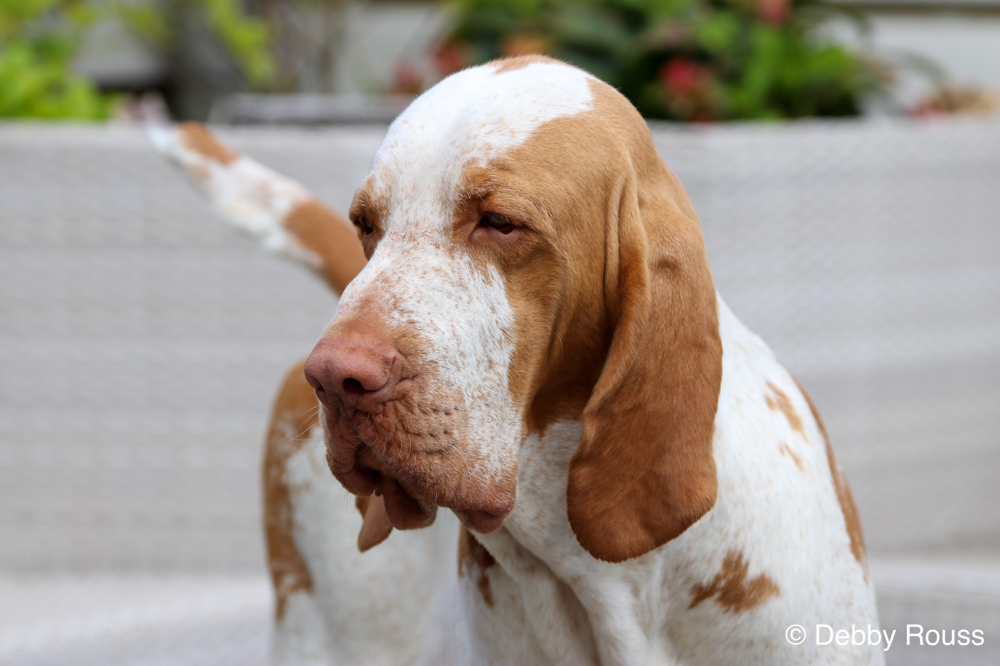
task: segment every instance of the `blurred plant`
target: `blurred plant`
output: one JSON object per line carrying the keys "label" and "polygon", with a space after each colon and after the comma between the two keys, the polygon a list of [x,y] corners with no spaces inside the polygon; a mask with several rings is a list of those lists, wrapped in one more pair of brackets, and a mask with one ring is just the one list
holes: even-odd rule
{"label": "blurred plant", "polygon": [[270,32],[267,22],[246,12],[240,0],[116,0],[114,10],[139,37],[161,52],[167,52],[175,48],[180,17],[189,10],[197,12],[211,31],[217,36],[251,86],[261,87],[270,81],[274,69],[272,59],[269,54]]}
{"label": "blurred plant", "polygon": [[434,56],[442,75],[501,56],[544,53],[582,67],[620,90],[646,117],[687,121],[733,119],[761,119],[858,115],[865,95],[883,91],[890,82],[886,67],[822,38],[817,29],[835,12],[820,0],[452,0],[457,20],[453,31]]}
{"label": "blurred plant", "polygon": [[271,29],[272,38],[271,49],[275,63],[275,75],[269,85],[270,90],[282,92],[309,92],[328,93],[334,90],[338,60],[342,57],[340,46],[345,37],[349,0],[256,0],[261,13]]}
{"label": "blurred plant", "polygon": [[107,118],[113,109],[114,99],[99,92],[93,84],[72,72],[71,63],[84,30],[94,19],[94,11],[77,0],[0,0],[0,117],[97,120]]}

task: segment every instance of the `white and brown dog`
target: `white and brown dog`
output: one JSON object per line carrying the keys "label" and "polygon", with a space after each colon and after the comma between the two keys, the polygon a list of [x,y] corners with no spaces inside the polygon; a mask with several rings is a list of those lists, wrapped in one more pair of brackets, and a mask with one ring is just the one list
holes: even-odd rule
{"label": "white and brown dog", "polygon": [[[161,145],[196,174],[227,218],[314,265],[342,295],[336,315],[304,365],[290,372],[276,404],[265,463],[267,539],[277,601],[274,658],[278,664],[681,664],[686,665],[881,664],[881,647],[816,645],[813,627],[879,627],[857,513],[816,411],[801,388],[763,342],[738,321],[715,291],[696,214],[681,185],[654,149],[646,123],[620,94],[583,71],[549,59],[529,57],[501,61],[456,73],[420,97],[392,124],[350,209],[364,258],[342,222],[297,185],[222,147],[196,126],[158,136]],[[808,640],[797,646],[785,638],[791,624],[805,628]]]}

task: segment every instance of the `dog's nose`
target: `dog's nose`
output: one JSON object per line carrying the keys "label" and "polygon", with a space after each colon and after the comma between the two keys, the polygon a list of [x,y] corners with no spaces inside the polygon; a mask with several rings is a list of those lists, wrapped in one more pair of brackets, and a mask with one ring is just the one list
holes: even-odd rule
{"label": "dog's nose", "polygon": [[323,337],[312,351],[305,364],[305,375],[308,382],[316,391],[318,397],[329,407],[334,408],[338,402],[367,411],[372,406],[388,399],[399,380],[400,370],[399,354],[386,336],[378,335],[352,327],[346,330],[333,330]]}

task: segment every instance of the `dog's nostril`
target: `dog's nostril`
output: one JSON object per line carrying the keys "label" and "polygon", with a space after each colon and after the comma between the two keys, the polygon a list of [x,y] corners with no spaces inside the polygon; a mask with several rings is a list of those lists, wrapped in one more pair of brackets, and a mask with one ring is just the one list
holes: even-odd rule
{"label": "dog's nostril", "polygon": [[348,378],[343,381],[343,390],[346,395],[359,395],[366,392],[361,382],[353,378]]}

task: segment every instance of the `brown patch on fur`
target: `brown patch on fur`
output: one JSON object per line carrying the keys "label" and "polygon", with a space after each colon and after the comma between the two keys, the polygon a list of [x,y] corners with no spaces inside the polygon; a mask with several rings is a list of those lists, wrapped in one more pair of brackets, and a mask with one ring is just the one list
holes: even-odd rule
{"label": "brown patch on fur", "polygon": [[569,519],[580,545],[597,558],[615,563],[640,556],[678,536],[714,506],[717,484],[712,448],[713,425],[721,379],[721,351],[714,289],[698,219],[683,189],[653,147],[648,127],[628,101],[606,84],[591,82],[595,110],[549,122],[523,144],[492,164],[508,186],[540,202],[533,222],[539,229],[525,259],[501,268],[518,328],[510,385],[515,401],[528,404],[526,419],[530,431],[541,432],[556,419],[583,419],[584,435],[570,466],[567,496]]}
{"label": "brown patch on fur", "polygon": [[287,599],[297,591],[313,592],[313,583],[309,569],[294,540],[294,509],[286,475],[287,460],[305,445],[310,430],[317,425],[317,398],[302,374],[304,362],[298,364],[287,374],[274,404],[265,451],[263,470],[264,520],[268,562],[276,597],[276,616],[279,621],[284,615]]}
{"label": "brown patch on fur", "polygon": [[792,458],[793,461],[800,471],[804,469],[803,463],[800,457],[785,443],[781,443],[779,449],[782,455],[785,455]]}
{"label": "brown patch on fur", "polygon": [[796,379],[796,384],[807,402],[814,420],[824,439],[828,461],[836,493],[845,521],[846,528],[850,541],[852,554],[863,568],[866,581],[868,577],[868,569],[866,559],[866,549],[860,519],[853,496],[846,478],[837,462],[824,424],[809,395]]}
{"label": "brown patch on fur", "polygon": [[239,153],[222,144],[202,125],[196,122],[186,122],[177,127],[182,136],[182,143],[190,149],[222,165],[228,165],[240,157]]}
{"label": "brown patch on fur", "polygon": [[367,261],[363,249],[352,224],[344,218],[338,215],[316,199],[310,199],[294,207],[286,216],[284,223],[287,230],[296,237],[303,247],[316,255],[321,263],[317,270],[331,288],[338,294],[342,293],[348,284],[364,267]]}
{"label": "brown patch on fur", "polygon": [[795,410],[791,401],[785,393],[772,382],[768,382],[767,386],[773,394],[773,396],[765,394],[766,403],[769,408],[776,411],[780,410],[785,416],[793,430],[797,432],[805,438],[805,434],[802,421],[800,417]]}
{"label": "brown patch on fur", "polygon": [[703,601],[714,597],[718,604],[722,606],[725,612],[735,613],[749,610],[780,594],[780,589],[774,581],[764,574],[748,579],[749,564],[745,561],[741,552],[729,551],[725,557],[720,570],[708,584],[696,584],[692,589],[692,600],[688,608],[693,608]]}
{"label": "brown patch on fur", "polygon": [[472,577],[474,568],[478,570],[478,577],[475,583],[485,602],[489,607],[493,607],[494,603],[490,581],[486,571],[496,563],[488,550],[479,543],[468,529],[463,526],[460,530],[458,546],[458,574],[460,578],[467,573]]}
{"label": "brown patch on fur", "polygon": [[534,54],[522,55],[500,59],[493,62],[494,71],[497,75],[521,69],[536,63],[540,63],[557,64],[567,66],[566,64],[543,55]]}

